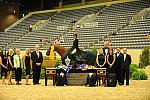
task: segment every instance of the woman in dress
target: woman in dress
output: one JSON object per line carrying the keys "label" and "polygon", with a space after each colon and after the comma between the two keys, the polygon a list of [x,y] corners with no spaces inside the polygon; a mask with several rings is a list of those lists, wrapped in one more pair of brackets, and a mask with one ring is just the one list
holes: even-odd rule
{"label": "woman in dress", "polygon": [[103,49],[100,49],[98,53],[97,54],[96,63],[98,68],[103,68],[101,67],[105,68],[106,60],[106,56],[104,54]]}
{"label": "woman in dress", "polygon": [[107,55],[107,62],[109,66],[108,67],[108,74],[111,73],[116,74],[116,65],[115,67],[116,56],[117,55],[113,54],[113,49],[111,47],[109,50],[109,55]]}
{"label": "woman in dress", "polygon": [[[97,54],[96,62],[97,66],[97,68],[106,68],[106,58],[107,58],[103,51],[103,49],[100,49],[98,53]],[[106,78],[102,77],[101,77],[103,85],[104,84],[106,83]],[[100,80],[100,79],[99,78],[99,80]]]}
{"label": "woman in dress", "polygon": [[6,50],[2,50],[2,52],[0,56],[0,60],[1,70],[2,81],[2,85],[5,85],[5,79],[7,76],[7,57]]}
{"label": "woman in dress", "polygon": [[9,76],[8,81],[8,85],[12,85],[11,79],[12,79],[13,70],[14,66],[13,57],[14,56],[13,53],[13,49],[9,49],[8,58],[8,66]]}
{"label": "woman in dress", "polygon": [[31,57],[30,56],[30,49],[28,47],[25,51],[24,60],[24,69],[26,73],[26,83],[24,84],[29,85],[28,80],[30,77],[30,71],[31,67],[30,62]]}

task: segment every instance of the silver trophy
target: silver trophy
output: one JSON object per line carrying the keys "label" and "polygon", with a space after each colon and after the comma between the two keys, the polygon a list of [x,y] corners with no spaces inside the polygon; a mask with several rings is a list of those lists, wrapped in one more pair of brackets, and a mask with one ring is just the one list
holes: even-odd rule
{"label": "silver trophy", "polygon": [[68,55],[67,58],[65,60],[66,65],[68,66],[69,65],[71,60],[68,58]]}

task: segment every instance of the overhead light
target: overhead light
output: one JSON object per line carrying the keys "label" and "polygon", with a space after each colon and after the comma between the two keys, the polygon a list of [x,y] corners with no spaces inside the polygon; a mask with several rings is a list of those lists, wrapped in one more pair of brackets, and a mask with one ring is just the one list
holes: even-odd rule
{"label": "overhead light", "polygon": [[25,15],[26,14],[22,14],[24,18]]}

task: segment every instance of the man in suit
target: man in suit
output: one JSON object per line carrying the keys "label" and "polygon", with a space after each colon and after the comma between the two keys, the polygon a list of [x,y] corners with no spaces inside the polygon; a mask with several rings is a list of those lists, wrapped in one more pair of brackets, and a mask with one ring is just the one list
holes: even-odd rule
{"label": "man in suit", "polygon": [[108,55],[109,53],[109,49],[110,43],[109,45],[110,41],[108,40],[104,40],[104,47],[102,48],[105,55]]}
{"label": "man in suit", "polygon": [[33,85],[39,84],[40,75],[42,62],[43,62],[43,57],[42,52],[39,51],[39,47],[40,46],[36,45],[34,50],[31,54],[32,63],[33,77]]}
{"label": "man in suit", "polygon": [[123,56],[122,52],[121,54],[121,49],[119,48],[116,49],[117,52],[115,53],[116,55],[116,74],[118,83],[121,84],[121,60]]}
{"label": "man in suit", "polygon": [[15,54],[13,58],[14,62],[15,73],[15,77],[16,85],[20,85],[21,83],[18,82],[21,81],[22,72],[23,64],[23,58],[20,54],[20,50],[18,47],[16,50],[16,56]]}
{"label": "man in suit", "polygon": [[[104,47],[102,48],[103,50],[104,55],[107,57],[109,55],[109,51],[110,47],[109,48],[110,44],[110,41],[108,40],[104,40]],[[109,65],[107,61],[106,62],[104,66],[106,69],[106,73],[108,73],[108,71]],[[106,78],[103,78],[105,79],[101,79],[103,80],[103,84],[105,84],[105,82]]]}
{"label": "man in suit", "polygon": [[121,85],[124,85],[124,79],[126,76],[126,85],[129,85],[129,81],[130,67],[131,61],[131,57],[128,53],[127,55],[127,50],[125,47],[123,50],[123,55],[121,63],[122,67],[121,65]]}

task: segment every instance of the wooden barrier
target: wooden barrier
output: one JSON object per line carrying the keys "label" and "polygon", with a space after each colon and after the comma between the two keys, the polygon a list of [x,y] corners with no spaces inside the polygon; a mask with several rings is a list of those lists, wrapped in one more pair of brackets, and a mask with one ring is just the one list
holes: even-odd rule
{"label": "wooden barrier", "polygon": [[45,86],[47,86],[47,79],[48,75],[50,78],[51,76],[53,80],[53,84],[54,86],[56,82],[55,78],[56,80],[56,69],[54,68],[45,68]]}
{"label": "wooden barrier", "polygon": [[107,85],[106,72],[106,68],[97,68],[97,86],[99,82],[99,87],[101,83],[100,82],[100,78],[104,79],[102,78],[104,78],[105,84],[106,87]]}
{"label": "wooden barrier", "polygon": [[[82,69],[77,69],[79,68],[75,69],[71,69],[69,73],[92,73],[90,72],[95,73],[96,73],[97,79],[97,86],[100,86],[100,79],[101,77],[105,79],[105,84],[107,87],[106,76],[106,68],[91,68],[90,70],[90,68],[85,71],[82,71]],[[58,74],[60,70],[61,69],[51,68],[45,68],[45,86],[47,86],[47,77],[52,77],[53,79],[53,85],[57,84],[56,83],[57,72]]]}

